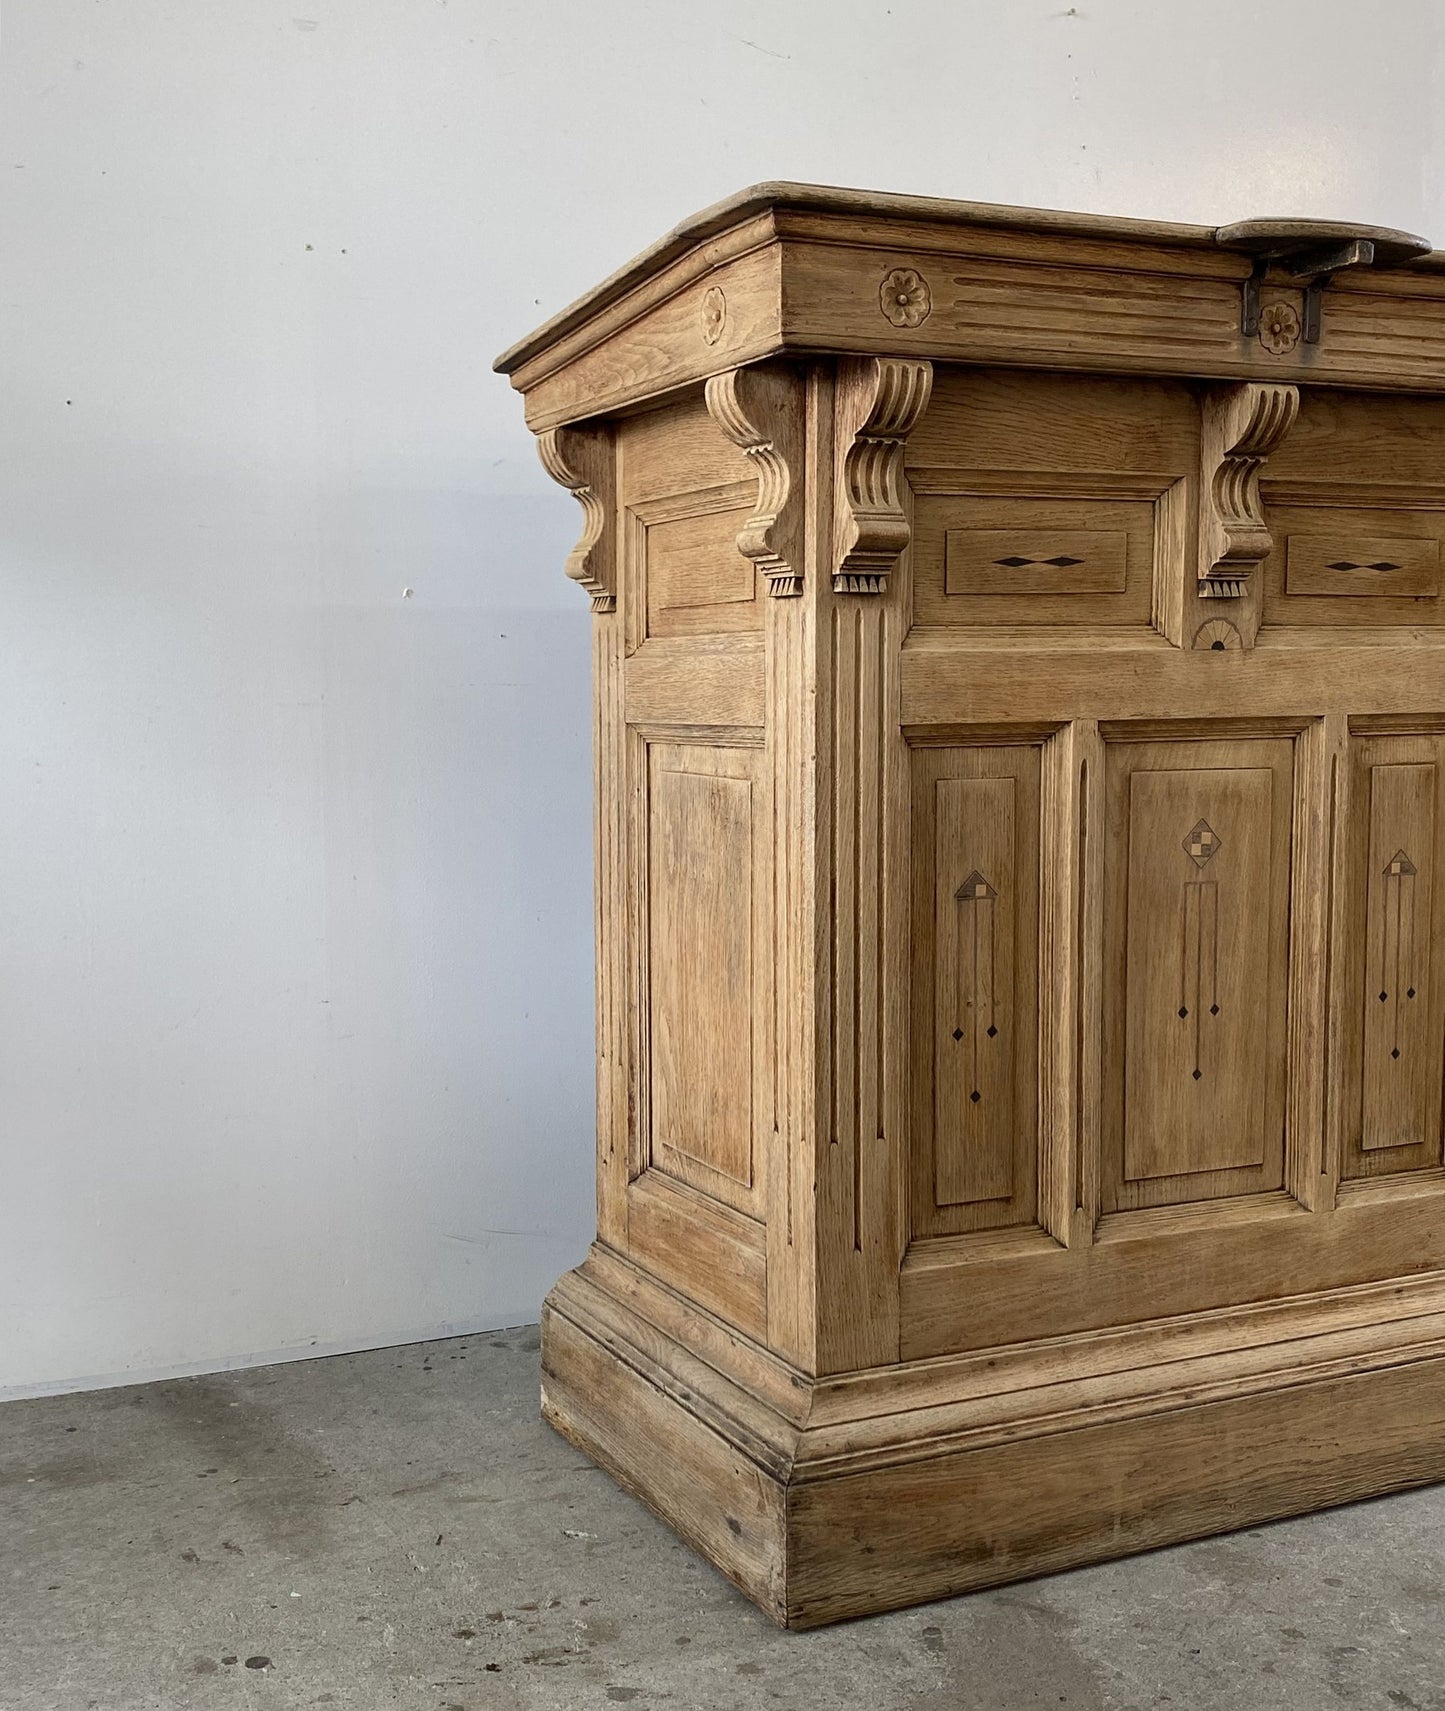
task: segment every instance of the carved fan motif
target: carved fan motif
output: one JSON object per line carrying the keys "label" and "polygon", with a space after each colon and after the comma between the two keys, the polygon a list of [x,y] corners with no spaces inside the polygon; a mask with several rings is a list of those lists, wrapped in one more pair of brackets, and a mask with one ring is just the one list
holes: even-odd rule
{"label": "carved fan motif", "polygon": [[1194,648],[1218,651],[1242,651],[1242,641],[1236,628],[1226,620],[1217,619],[1204,623],[1196,633],[1194,639]]}

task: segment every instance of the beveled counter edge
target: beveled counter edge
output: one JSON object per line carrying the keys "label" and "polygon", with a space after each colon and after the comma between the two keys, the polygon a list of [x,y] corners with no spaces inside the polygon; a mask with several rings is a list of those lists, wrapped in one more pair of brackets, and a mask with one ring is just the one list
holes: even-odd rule
{"label": "beveled counter edge", "polygon": [[[687,218],[566,307],[502,352],[492,364],[494,372],[510,375],[675,260],[713,238],[759,215],[780,211],[885,217],[916,222],[989,227],[1020,232],[1123,240],[1219,252],[1219,234],[1233,230],[1233,225],[1213,226],[838,187],[788,181],[765,181],[743,189]],[[1436,250],[1407,265],[1445,269],[1445,252]]]}

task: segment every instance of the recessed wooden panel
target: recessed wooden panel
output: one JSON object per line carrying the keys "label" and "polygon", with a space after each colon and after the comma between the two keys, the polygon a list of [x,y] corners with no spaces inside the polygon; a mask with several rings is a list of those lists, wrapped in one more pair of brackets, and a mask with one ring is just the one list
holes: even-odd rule
{"label": "recessed wooden panel", "polygon": [[1440,489],[1441,509],[1390,507],[1391,489],[1351,489],[1352,495],[1372,502],[1340,504],[1331,485],[1266,484],[1266,515],[1275,547],[1264,565],[1266,623],[1288,626],[1413,626],[1445,622],[1445,603],[1440,600],[1441,539],[1445,537],[1445,486]]}
{"label": "recessed wooden panel", "polygon": [[931,469],[914,472],[914,616],[916,624],[1113,624],[1148,621],[1157,530],[1156,503],[1169,483],[1108,474],[1036,476],[1002,470],[952,471]]}
{"label": "recessed wooden panel", "polygon": [[733,544],[747,510],[722,512],[653,523],[647,530],[647,554],[650,607],[654,615],[666,611],[750,602],[754,597],[755,567],[735,551],[725,550]]}
{"label": "recessed wooden panel", "polygon": [[755,906],[757,899],[757,750],[654,744],[649,747],[647,883],[647,1051],[652,1163],[745,1210],[752,1208],[755,993]]}
{"label": "recessed wooden panel", "polygon": [[1440,452],[1445,442],[1445,404],[1438,400],[1345,393],[1302,387],[1297,421],[1269,458],[1261,490],[1274,547],[1263,567],[1265,626],[1382,628],[1445,624],[1445,603],[1440,570],[1445,527],[1445,481]]}
{"label": "recessed wooden panel", "polygon": [[1170,382],[1118,381],[1085,377],[938,369],[929,408],[908,439],[906,476],[914,494],[912,549],[914,624],[926,626],[1149,626],[1156,541],[1164,535],[1158,503],[1176,482],[1191,476],[1198,463],[1199,409],[1186,389]]}
{"label": "recessed wooden panel", "polygon": [[1039,750],[1023,747],[921,749],[914,752],[914,1109],[913,1234],[951,1233],[1035,1222],[1037,1181],[1037,1030]]}
{"label": "recessed wooden panel", "polygon": [[1283,1081],[1281,1064],[1286,992],[1291,745],[1287,739],[1249,738],[1220,742],[1157,742],[1111,745],[1106,870],[1106,966],[1115,986],[1106,996],[1106,1209],[1178,1203],[1280,1186],[1282,1178]]}
{"label": "recessed wooden panel", "polygon": [[621,608],[629,654],[651,637],[700,636],[761,630],[762,613],[754,566],[737,551],[736,538],[756,499],[758,476],[744,454],[717,429],[699,392],[629,418],[618,425],[618,495],[624,523]]}
{"label": "recessed wooden panel", "polygon": [[1435,1167],[1441,1163],[1442,1075],[1445,1071],[1445,993],[1434,917],[1440,829],[1445,810],[1441,736],[1381,735],[1355,739],[1347,886],[1351,904],[1350,939],[1344,950],[1349,1012],[1346,1076],[1350,1111],[1343,1173],[1349,1178]]}
{"label": "recessed wooden panel", "polygon": [[1345,598],[1436,597],[1440,591],[1440,548],[1438,539],[1349,534],[1348,526],[1331,531],[1324,516],[1319,521],[1320,533],[1293,532],[1286,535],[1286,594]]}
{"label": "recessed wooden panel", "polygon": [[1268,937],[1260,932],[1260,903],[1268,896],[1273,775],[1270,770],[1239,768],[1138,772],[1130,779],[1126,977],[1127,1007],[1124,1175],[1132,1181],[1263,1164]]}
{"label": "recessed wooden panel", "polygon": [[[960,501],[953,513],[957,523],[945,530],[945,592],[952,596],[983,595],[1015,596],[1123,593],[1127,586],[1131,519],[1146,545],[1152,530],[1152,507],[1119,506],[1115,518],[1103,515],[1114,507],[1000,497]],[[1054,521],[1061,513],[1069,519],[1063,527]]]}
{"label": "recessed wooden panel", "polygon": [[703,635],[761,629],[762,623],[760,580],[754,564],[737,551],[737,535],[748,516],[755,487],[747,483],[732,483],[640,503],[630,512],[629,552],[638,558],[646,603],[646,635],[651,636]]}

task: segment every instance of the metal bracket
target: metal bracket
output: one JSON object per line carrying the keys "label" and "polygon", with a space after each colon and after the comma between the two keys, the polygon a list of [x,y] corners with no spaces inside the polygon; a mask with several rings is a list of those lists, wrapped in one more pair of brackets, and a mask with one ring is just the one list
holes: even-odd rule
{"label": "metal bracket", "polygon": [[1254,220],[1219,229],[1214,236],[1221,245],[1250,254],[1254,259],[1250,274],[1241,282],[1241,334],[1248,339],[1259,335],[1262,287],[1271,267],[1278,267],[1295,284],[1303,287],[1302,340],[1316,346],[1322,337],[1322,293],[1337,272],[1352,267],[1390,267],[1430,252],[1428,240],[1390,229],[1301,220]]}

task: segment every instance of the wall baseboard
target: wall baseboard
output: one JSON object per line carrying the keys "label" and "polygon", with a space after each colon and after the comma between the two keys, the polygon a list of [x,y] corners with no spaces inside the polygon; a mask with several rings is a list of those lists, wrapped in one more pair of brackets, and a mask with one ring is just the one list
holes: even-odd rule
{"label": "wall baseboard", "polygon": [[0,1403],[232,1372],[304,1360],[326,1358],[520,1328],[536,1323],[535,1310],[518,1309],[515,1315],[489,1316],[485,1319],[446,1322],[416,1330],[333,1341],[314,1341],[254,1353],[206,1359],[163,1367],[130,1370],[26,1384],[0,1386]]}

